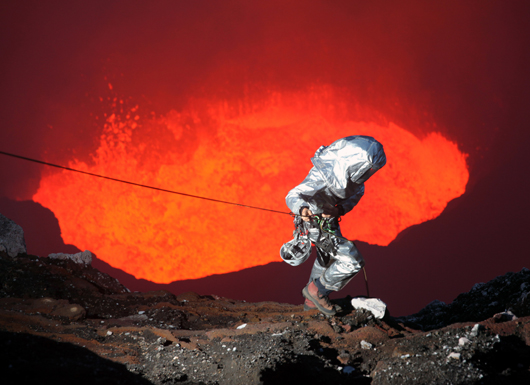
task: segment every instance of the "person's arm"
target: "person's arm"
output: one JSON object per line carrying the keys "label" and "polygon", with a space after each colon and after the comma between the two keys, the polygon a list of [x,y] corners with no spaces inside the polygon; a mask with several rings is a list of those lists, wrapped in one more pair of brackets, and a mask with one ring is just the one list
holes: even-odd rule
{"label": "person's arm", "polygon": [[291,190],[286,197],[286,204],[294,214],[301,215],[304,220],[309,220],[309,216],[311,216],[315,213],[318,213],[318,208],[314,203],[313,197],[322,189],[325,188],[325,183],[320,179],[320,175],[313,167],[303,182]]}

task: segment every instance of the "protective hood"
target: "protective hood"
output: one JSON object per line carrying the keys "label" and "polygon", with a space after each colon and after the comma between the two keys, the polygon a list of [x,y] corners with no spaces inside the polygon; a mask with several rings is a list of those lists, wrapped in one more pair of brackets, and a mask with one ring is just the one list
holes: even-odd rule
{"label": "protective hood", "polygon": [[348,197],[353,189],[357,188],[359,184],[363,183],[372,175],[386,164],[386,156],[382,144],[373,138],[368,136],[350,136],[338,140],[328,146],[322,146],[316,151],[315,155],[311,160],[316,169],[319,171],[332,193],[338,197],[344,199]]}

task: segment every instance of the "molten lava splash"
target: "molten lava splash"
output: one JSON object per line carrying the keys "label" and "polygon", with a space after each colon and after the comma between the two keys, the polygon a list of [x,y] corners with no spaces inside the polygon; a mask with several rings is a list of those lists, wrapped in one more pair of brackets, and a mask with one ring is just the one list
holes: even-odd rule
{"label": "molten lava splash", "polygon": [[[366,183],[366,195],[342,223],[344,235],[348,238],[386,246],[405,228],[434,218],[442,212],[448,202],[464,193],[468,175],[465,157],[454,144],[435,131],[420,139],[394,124],[383,126],[373,123],[356,122],[336,111],[340,101],[304,93],[291,95],[277,95],[259,103],[198,103],[186,111],[172,111],[160,118],[140,119],[136,108],[122,114],[112,114],[107,117],[99,147],[89,164],[76,160],[69,163],[70,167],[121,179],[201,196],[288,212],[284,199],[288,191],[303,180],[311,166],[310,159],[318,147],[348,135],[371,135],[384,144],[388,164]],[[65,242],[94,251],[102,260],[137,277],[163,283],[235,271],[280,260],[279,249],[292,235],[292,222],[290,216],[174,195],[65,171],[42,177],[40,187],[33,199],[54,212],[59,221]]]}

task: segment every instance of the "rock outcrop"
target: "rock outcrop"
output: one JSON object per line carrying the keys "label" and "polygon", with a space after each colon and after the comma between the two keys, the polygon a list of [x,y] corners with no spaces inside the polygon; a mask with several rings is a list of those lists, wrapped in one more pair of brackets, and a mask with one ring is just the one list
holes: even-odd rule
{"label": "rock outcrop", "polygon": [[91,265],[93,257],[92,253],[88,250],[83,251],[85,252],[80,252],[75,254],[57,253],[53,253],[48,255],[48,258],[55,259],[67,260],[71,260],[76,263],[81,264],[87,265]]}
{"label": "rock outcrop", "polygon": [[507,310],[515,315],[530,314],[530,269],[524,268],[518,273],[510,273],[496,278],[487,283],[478,283],[467,293],[462,293],[450,304],[446,304],[440,301],[433,301],[418,313],[408,316],[398,319],[411,327],[417,327],[426,331],[440,328],[454,323],[480,321],[497,314],[501,317],[509,317]]}
{"label": "rock outcrop", "polygon": [[0,214],[0,251],[4,251],[11,257],[15,257],[21,254],[26,254],[26,248],[23,229],[17,224],[13,221]]}

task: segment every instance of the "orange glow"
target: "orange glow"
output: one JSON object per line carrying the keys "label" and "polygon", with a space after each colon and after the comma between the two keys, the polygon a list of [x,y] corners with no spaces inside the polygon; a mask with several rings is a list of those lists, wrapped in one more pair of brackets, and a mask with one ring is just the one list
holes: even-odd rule
{"label": "orange glow", "polygon": [[[348,238],[386,246],[405,228],[434,218],[442,212],[449,201],[463,194],[469,177],[464,154],[451,142],[435,131],[420,139],[395,124],[381,125],[371,122],[360,122],[336,109],[342,104],[333,94],[317,91],[293,94],[275,94],[266,100],[240,103],[196,101],[194,106],[182,111],[172,111],[159,118],[140,118],[138,106],[124,113],[108,115],[100,140],[100,145],[89,164],[74,160],[69,163],[70,167],[152,186],[244,204],[286,211],[285,196],[290,189],[302,181],[311,167],[310,158],[320,145],[326,145],[341,137],[358,134],[375,136],[385,146],[388,164],[366,183],[366,195],[357,207],[343,219],[343,232]],[[82,249],[89,249],[106,262],[137,277],[163,283],[235,271],[280,260],[279,248],[292,235],[292,222],[289,216],[194,199],[150,190],[70,172],[62,171],[43,177],[34,200],[51,209],[59,220],[64,240]]]}

